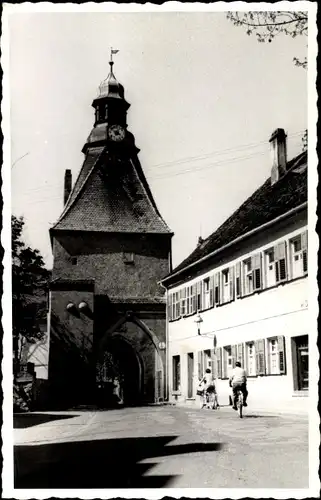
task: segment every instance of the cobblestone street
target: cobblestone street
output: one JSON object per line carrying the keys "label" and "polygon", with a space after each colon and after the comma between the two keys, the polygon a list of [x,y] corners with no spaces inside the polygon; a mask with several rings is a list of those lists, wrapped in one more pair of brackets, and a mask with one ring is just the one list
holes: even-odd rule
{"label": "cobblestone street", "polygon": [[225,488],[308,488],[308,420],[306,416],[276,415],[248,410],[242,419],[228,406],[216,411],[166,406],[137,407],[105,411],[76,411],[15,415],[15,488]]}

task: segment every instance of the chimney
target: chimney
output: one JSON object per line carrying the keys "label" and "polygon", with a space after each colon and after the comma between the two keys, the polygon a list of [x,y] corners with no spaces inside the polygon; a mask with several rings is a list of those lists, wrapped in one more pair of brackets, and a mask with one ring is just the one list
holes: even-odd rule
{"label": "chimney", "polygon": [[287,158],[287,143],[286,141],[287,137],[284,130],[279,128],[273,132],[269,141],[270,143],[270,147],[272,163],[271,176],[271,185],[275,184],[286,172]]}
{"label": "chimney", "polygon": [[64,186],[64,205],[65,205],[67,201],[71,191],[72,185],[72,174],[70,169],[66,169],[65,171]]}
{"label": "chimney", "polygon": [[198,248],[204,241],[204,239],[200,236],[199,235],[197,246]]}

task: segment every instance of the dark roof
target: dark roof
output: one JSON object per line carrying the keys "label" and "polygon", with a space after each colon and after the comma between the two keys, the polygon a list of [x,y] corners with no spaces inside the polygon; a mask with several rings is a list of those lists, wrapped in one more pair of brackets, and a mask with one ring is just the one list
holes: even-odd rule
{"label": "dark roof", "polygon": [[166,233],[171,234],[170,230],[162,218],[158,211],[142,169],[137,157],[127,157],[116,164],[109,161],[107,148],[102,147],[88,148],[83,165],[74,187],[61,216],[53,228],[55,230],[67,230],[113,232]]}
{"label": "dark roof", "polygon": [[272,221],[279,216],[307,201],[307,168],[303,168],[307,163],[307,154],[305,151],[287,163],[287,173],[272,186],[270,177],[213,233],[207,238],[164,279],[166,279],[188,266],[195,264],[198,260],[219,249],[223,246],[244,235],[250,231],[258,228],[264,224]]}

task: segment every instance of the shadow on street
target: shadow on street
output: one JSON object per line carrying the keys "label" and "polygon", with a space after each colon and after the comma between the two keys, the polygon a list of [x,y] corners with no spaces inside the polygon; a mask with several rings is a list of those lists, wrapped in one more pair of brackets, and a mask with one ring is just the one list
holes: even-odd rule
{"label": "shadow on street", "polygon": [[217,451],[222,448],[222,443],[196,443],[166,446],[178,436],[158,436],[156,437],[126,438],[62,443],[31,446],[15,446],[14,454],[15,470],[15,488],[159,488],[167,486],[176,476],[170,475],[144,476],[144,474],[155,466],[158,462],[142,464],[138,463],[144,459],[192,453]]}
{"label": "shadow on street", "polygon": [[73,418],[79,415],[57,415],[51,414],[31,413],[27,413],[23,414],[18,413],[13,415],[14,430],[15,429],[27,428],[56,420],[60,420]]}

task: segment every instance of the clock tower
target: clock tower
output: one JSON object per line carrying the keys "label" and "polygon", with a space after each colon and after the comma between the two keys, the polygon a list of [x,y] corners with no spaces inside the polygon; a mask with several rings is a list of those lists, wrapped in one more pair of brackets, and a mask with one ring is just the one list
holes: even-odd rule
{"label": "clock tower", "polygon": [[119,387],[119,402],[128,405],[165,400],[166,394],[165,384],[166,356],[166,306],[164,292],[158,282],[171,271],[171,232],[159,212],[140,163],[134,137],[127,129],[127,113],[130,106],[124,95],[124,87],[116,80],[111,59],[109,76],[100,84],[98,95],[92,102],[95,114],[93,127],[82,150],[84,161],[72,189],[65,193],[66,202],[62,214],[50,231],[54,257],[53,278],[50,287],[49,321],[50,325],[49,382],[51,400],[62,406],[99,403],[107,406],[115,402],[114,387]]}

